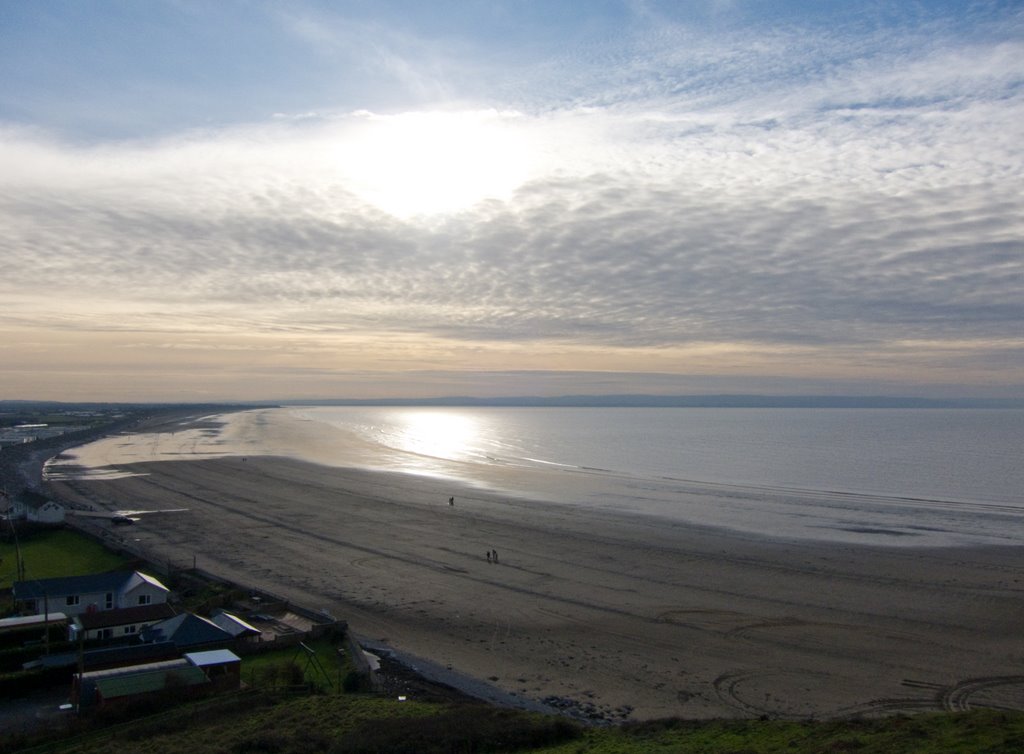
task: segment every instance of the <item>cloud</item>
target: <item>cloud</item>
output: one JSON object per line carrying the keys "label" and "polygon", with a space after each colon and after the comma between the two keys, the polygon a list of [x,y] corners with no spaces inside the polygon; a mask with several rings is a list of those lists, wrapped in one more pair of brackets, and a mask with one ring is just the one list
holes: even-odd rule
{"label": "cloud", "polygon": [[[0,251],[5,262],[0,325],[30,329],[254,335],[302,334],[310,339],[359,336],[409,354],[413,337],[452,348],[560,347],[693,354],[712,345],[738,344],[752,359],[801,359],[833,348],[837,365],[880,360],[894,369],[913,352],[915,364],[954,365],[966,354],[990,370],[1023,371],[1024,203],[1021,198],[1024,49],[1015,35],[960,41],[939,22],[908,37],[880,31],[856,38],[778,28],[756,37],[743,29],[712,39],[680,24],[656,32],[641,26],[622,45],[568,54],[556,67],[535,66],[521,75],[539,85],[530,106],[489,108],[462,104],[385,113],[331,111],[147,140],[80,146],[24,128],[0,133]],[[434,54],[376,26],[310,15],[286,18],[292,32],[328,55],[382,67],[424,98],[447,97],[454,54],[434,68],[416,68],[416,59]],[[237,343],[226,350],[274,351],[276,346]],[[165,350],[188,348],[188,341],[170,340]],[[388,62],[392,49],[415,52]],[[416,215],[415,206],[446,208]]]}

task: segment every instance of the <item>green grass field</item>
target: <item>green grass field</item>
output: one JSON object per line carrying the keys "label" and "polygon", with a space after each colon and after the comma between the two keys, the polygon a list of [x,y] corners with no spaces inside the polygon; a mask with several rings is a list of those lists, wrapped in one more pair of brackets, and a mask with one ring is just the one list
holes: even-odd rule
{"label": "green grass field", "polygon": [[351,665],[347,660],[340,662],[337,644],[325,639],[305,643],[314,653],[314,658],[310,658],[303,649],[297,646],[263,653],[243,656],[241,673],[243,681],[251,686],[264,686],[287,685],[292,679],[286,668],[294,664],[303,675],[302,682],[307,683],[324,692],[338,691],[347,672],[351,670]]}
{"label": "green grass field", "polygon": [[[102,544],[68,529],[56,529],[36,532],[20,540],[20,547],[25,566],[25,578],[38,579],[99,573],[124,566],[128,561],[105,548]],[[11,588],[17,572],[15,543],[9,539],[0,543],[0,589]]]}

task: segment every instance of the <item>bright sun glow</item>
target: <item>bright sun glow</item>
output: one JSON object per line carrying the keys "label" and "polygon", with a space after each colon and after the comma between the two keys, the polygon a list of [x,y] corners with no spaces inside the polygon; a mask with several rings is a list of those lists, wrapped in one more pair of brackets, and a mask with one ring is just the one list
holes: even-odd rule
{"label": "bright sun glow", "polygon": [[417,454],[446,459],[459,460],[470,456],[478,443],[477,425],[473,418],[453,411],[442,410],[438,411],[417,411],[403,412],[398,419],[402,429],[398,444],[401,449]]}
{"label": "bright sun glow", "polygon": [[505,199],[528,178],[530,167],[530,156],[521,128],[516,127],[517,115],[492,111],[441,112],[416,112],[393,115],[358,114],[356,129],[338,150],[338,166],[353,191],[367,201],[389,213],[402,218],[455,212],[469,207],[485,199]]}

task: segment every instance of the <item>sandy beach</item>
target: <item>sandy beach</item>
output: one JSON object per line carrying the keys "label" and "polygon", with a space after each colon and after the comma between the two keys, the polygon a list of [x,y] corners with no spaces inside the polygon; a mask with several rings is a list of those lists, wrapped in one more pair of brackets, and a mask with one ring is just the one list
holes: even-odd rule
{"label": "sandy beach", "polygon": [[51,492],[63,499],[100,508],[189,508],[188,512],[148,517],[132,527],[111,528],[109,536],[130,538],[161,559],[198,566],[233,580],[272,592],[345,619],[359,636],[433,661],[529,699],[556,698],[591,708],[607,719],[742,717],[820,718],[976,706],[1024,707],[1024,573],[1020,548],[889,548],[779,541],[645,517],[519,500],[426,477],[330,467],[279,456],[228,456],[157,462],[125,458],[110,440],[88,459],[116,474],[50,480]]}

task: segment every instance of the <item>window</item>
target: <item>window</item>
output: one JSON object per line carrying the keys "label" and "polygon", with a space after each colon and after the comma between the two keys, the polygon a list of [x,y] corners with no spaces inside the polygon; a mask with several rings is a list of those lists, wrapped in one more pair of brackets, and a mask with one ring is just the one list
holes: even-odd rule
{"label": "window", "polygon": [[66,606],[78,606],[80,603],[80,599],[79,595],[70,595],[66,597]]}
{"label": "window", "polygon": [[143,594],[138,596],[138,605],[147,605],[151,604],[151,596],[147,594]]}
{"label": "window", "polygon": [[113,593],[108,592],[105,596],[106,609],[109,610],[113,608]]}
{"label": "window", "polygon": [[110,628],[103,628],[98,633],[98,638],[103,639],[108,639],[112,638],[113,634],[113,630]]}
{"label": "window", "polygon": [[138,628],[134,625],[124,626],[124,634],[135,634]]}

